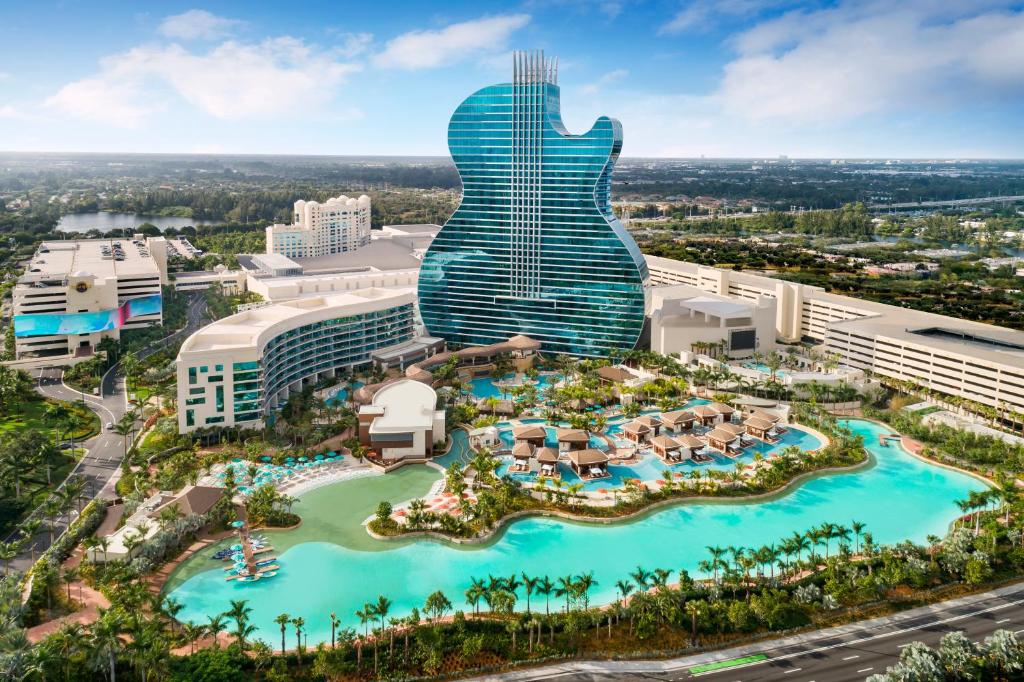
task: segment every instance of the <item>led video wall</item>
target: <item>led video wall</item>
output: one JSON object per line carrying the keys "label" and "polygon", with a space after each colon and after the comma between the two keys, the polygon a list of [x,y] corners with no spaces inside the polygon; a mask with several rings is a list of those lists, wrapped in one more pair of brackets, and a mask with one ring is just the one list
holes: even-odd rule
{"label": "led video wall", "polygon": [[127,301],[117,309],[79,313],[47,313],[18,315],[14,316],[15,337],[23,337],[53,335],[72,335],[92,333],[120,328],[133,318],[160,313],[162,308],[162,298],[160,294],[154,294]]}

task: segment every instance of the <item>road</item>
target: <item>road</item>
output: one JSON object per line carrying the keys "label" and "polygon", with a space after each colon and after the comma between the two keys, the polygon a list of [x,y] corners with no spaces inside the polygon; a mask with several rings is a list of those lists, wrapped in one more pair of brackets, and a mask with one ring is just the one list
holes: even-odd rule
{"label": "road", "polygon": [[[981,594],[919,608],[896,615],[732,649],[662,661],[609,661],[575,662],[476,679],[521,682],[557,679],[561,682],[591,682],[634,679],[679,681],[698,678],[710,682],[757,682],[777,680],[788,682],[841,682],[864,679],[895,664],[903,647],[916,640],[934,646],[947,632],[960,631],[976,642],[998,629],[1008,629],[1020,635],[1024,632],[1024,584],[1016,584]],[[692,671],[696,666],[737,660],[751,655],[762,659],[707,672]]]}
{"label": "road", "polygon": [[882,203],[870,204],[867,208],[874,209],[891,209],[914,208],[923,208],[949,206],[953,207],[962,206],[978,205],[992,203],[1001,203],[1014,202],[1024,200],[1024,195],[1004,195],[1002,196],[994,196],[962,199],[891,203],[886,204]]}
{"label": "road", "polygon": [[[125,451],[124,438],[105,426],[109,423],[117,423],[128,411],[124,377],[117,374],[115,364],[102,378],[100,396],[90,395],[73,389],[64,383],[62,368],[45,368],[34,373],[37,391],[46,397],[72,402],[82,400],[99,418],[101,426],[100,433],[81,444],[87,452],[67,477],[80,476],[86,483],[84,496],[88,498],[101,497],[112,499],[117,496],[114,487]],[[140,351],[137,356],[144,358],[198,329],[206,312],[205,300],[200,294],[189,301],[186,326]],[[37,556],[49,547],[49,532],[43,528],[11,563],[12,567],[20,571],[28,570]],[[77,510],[57,520],[58,536],[77,515]],[[9,541],[19,537],[16,531],[5,539]]]}

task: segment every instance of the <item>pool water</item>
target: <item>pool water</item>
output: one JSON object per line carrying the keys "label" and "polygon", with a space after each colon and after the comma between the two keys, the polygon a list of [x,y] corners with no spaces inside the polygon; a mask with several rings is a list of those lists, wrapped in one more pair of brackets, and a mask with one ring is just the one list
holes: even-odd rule
{"label": "pool water", "polygon": [[[471,380],[470,385],[470,392],[474,397],[479,399],[492,397],[500,399],[511,399],[512,395],[508,391],[503,392],[502,388],[496,384],[495,380],[489,377],[483,377]],[[536,387],[538,391],[542,391],[549,386],[562,380],[562,376],[558,374],[540,374],[537,379]],[[508,374],[501,379],[504,381],[509,381],[515,378],[516,374]]]}
{"label": "pool water", "polygon": [[[346,401],[348,397],[348,390],[345,388],[339,388],[336,393],[332,395],[325,400],[326,404],[332,405]],[[365,382],[356,380],[352,385],[357,390],[365,385]]]}
{"label": "pool water", "polygon": [[[749,362],[744,364],[743,366],[749,369],[755,370],[762,373],[771,376],[771,368],[762,363]],[[775,372],[776,377],[781,377],[786,375],[786,371],[780,369]]]}
{"label": "pool water", "polygon": [[[711,469],[730,471],[737,466],[752,463],[757,453],[767,457],[793,445],[804,451],[816,450],[823,445],[819,437],[792,425],[777,443],[771,444],[760,442],[746,448],[742,455],[731,458],[715,453],[711,462],[700,463],[689,461],[671,465],[664,464],[655,454],[646,454],[639,462],[626,465],[609,464],[608,469],[610,477],[597,480],[581,481],[568,465],[561,461],[557,463],[562,482],[568,486],[582,481],[585,492],[625,487],[624,480],[632,478],[647,481],[662,479],[666,470],[688,477],[692,471]],[[511,476],[520,481],[531,482],[536,478],[533,474],[512,472]],[[507,456],[495,472],[500,476],[507,473],[512,460]]]}
{"label": "pool water", "polygon": [[[876,542],[923,541],[930,534],[942,535],[958,512],[953,502],[985,487],[981,481],[962,473],[930,465],[911,456],[896,444],[880,446],[878,435],[889,430],[864,420],[849,420],[850,427],[865,438],[865,446],[874,456],[874,466],[859,471],[820,475],[775,498],[753,502],[686,503],[658,510],[634,522],[606,525],[590,525],[545,518],[526,518],[511,523],[500,537],[486,546],[467,547],[429,540],[372,543],[373,551],[361,540],[333,529],[340,519],[366,518],[366,504],[354,509],[349,505],[353,492],[377,479],[345,481],[302,496],[294,509],[305,519],[298,530],[275,534],[273,541],[283,570],[275,578],[246,585],[225,581],[220,564],[194,575],[195,565],[210,566],[213,547],[185,563],[178,571],[190,571],[188,580],[172,582],[171,596],[185,605],[178,618],[198,622],[229,609],[231,599],[247,599],[257,637],[272,645],[281,639],[273,618],[282,613],[305,618],[310,644],[330,639],[330,612],[336,612],[345,626],[359,627],[354,612],[381,594],[393,600],[392,615],[403,616],[440,588],[458,609],[467,609],[463,596],[471,577],[518,574],[561,576],[593,571],[597,584],[591,595],[594,605],[615,600],[615,581],[623,578],[639,564],[645,568],[686,569],[695,577],[708,545],[759,547],[827,521],[849,525],[853,519],[864,523]],[[291,533],[301,534],[304,541],[287,546],[276,539]],[[543,608],[543,598],[533,597],[533,608]],[[525,608],[521,592],[518,608]]]}

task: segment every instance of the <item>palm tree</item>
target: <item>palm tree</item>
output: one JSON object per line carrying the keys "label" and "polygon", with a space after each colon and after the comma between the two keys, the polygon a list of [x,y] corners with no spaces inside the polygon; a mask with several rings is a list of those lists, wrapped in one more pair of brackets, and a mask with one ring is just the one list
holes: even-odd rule
{"label": "palm tree", "polygon": [[859,546],[860,538],[866,526],[867,525],[863,523],[855,520],[851,522],[851,528],[854,535],[855,541],[855,553],[859,553]]}
{"label": "palm tree", "polygon": [[717,584],[718,580],[718,570],[721,564],[726,551],[725,549],[719,546],[707,546],[706,549],[711,555],[711,561],[713,569],[713,579]]}
{"label": "palm tree", "polygon": [[651,577],[651,573],[640,566],[637,566],[636,570],[629,574],[636,584],[638,589],[641,591],[646,591],[649,587],[649,582]]}
{"label": "palm tree", "polygon": [[545,607],[546,615],[550,616],[550,597],[554,589],[554,585],[548,576],[545,575],[541,578],[537,587],[537,592],[545,597]]}
{"label": "palm tree", "polygon": [[531,607],[530,602],[531,596],[538,584],[539,578],[535,577],[531,577],[524,573],[522,575],[522,584],[524,588],[526,600],[526,608],[527,614],[531,614]]}
{"label": "palm tree", "polygon": [[589,591],[598,584],[591,571],[580,575],[577,579],[576,586],[578,593],[582,595],[584,602],[584,610],[589,610]]}
{"label": "palm tree", "polygon": [[301,636],[305,623],[304,618],[300,617],[295,617],[291,622],[295,629],[296,640],[297,642],[296,652],[298,665],[300,670],[302,666],[302,641]]}
{"label": "palm tree", "polygon": [[213,639],[213,644],[214,648],[219,648],[219,634],[224,631],[225,631],[226,627],[223,614],[219,614],[214,616],[208,616],[208,623],[206,627],[207,631]]}
{"label": "palm tree", "polygon": [[555,597],[565,597],[565,610],[567,614],[570,609],[570,600],[575,591],[575,582],[573,576],[569,575],[558,578],[558,586],[555,592]]}
{"label": "palm tree", "polygon": [[251,607],[247,607],[247,600],[230,600],[230,609],[224,615],[228,618],[235,621],[237,638],[240,650],[245,651],[245,637],[252,630],[247,630],[248,618],[252,611]]}
{"label": "palm tree", "polygon": [[[382,635],[385,631],[385,622],[391,607],[392,603],[391,601],[382,595],[380,595],[377,602],[374,606],[374,614],[380,619],[381,631]],[[393,651],[393,640],[392,638],[391,648]],[[375,658],[376,656],[376,641],[375,643]]]}
{"label": "palm tree", "polygon": [[336,631],[337,627],[340,623],[340,620],[337,616],[335,612],[330,612],[331,632],[331,648],[334,649],[336,648]]}
{"label": "palm tree", "polygon": [[110,682],[116,682],[116,661],[123,644],[120,636],[124,630],[124,621],[120,614],[114,608],[106,609],[98,606],[98,618],[91,630],[91,647],[97,667],[105,668],[109,676]]}

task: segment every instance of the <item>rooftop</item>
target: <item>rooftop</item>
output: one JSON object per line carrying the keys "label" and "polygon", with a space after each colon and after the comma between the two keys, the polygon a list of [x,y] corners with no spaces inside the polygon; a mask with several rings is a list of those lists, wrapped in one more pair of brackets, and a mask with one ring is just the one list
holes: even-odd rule
{"label": "rooftop", "polygon": [[401,288],[369,288],[343,293],[299,299],[241,312],[218,320],[197,331],[183,343],[179,354],[194,352],[261,348],[263,343],[282,331],[300,325],[412,303],[415,299],[415,292],[411,287]]}
{"label": "rooftop", "polygon": [[298,258],[293,260],[303,267],[305,273],[313,274],[351,270],[370,271],[374,269],[383,271],[416,268],[420,267],[420,258],[416,256],[416,250],[398,241],[376,238],[368,245],[353,251],[311,258]]}
{"label": "rooftop", "polygon": [[414,380],[404,379],[385,386],[374,395],[372,407],[383,408],[383,414],[375,418],[370,427],[370,433],[395,432],[403,432],[413,428],[418,429],[428,429],[432,427],[436,410],[437,395],[433,388],[426,384]]}
{"label": "rooftop", "polygon": [[160,270],[145,241],[128,238],[49,241],[42,242],[32,258],[19,282],[31,283],[46,279],[64,279],[70,275],[77,276],[91,275],[100,280],[147,275],[160,276]]}

